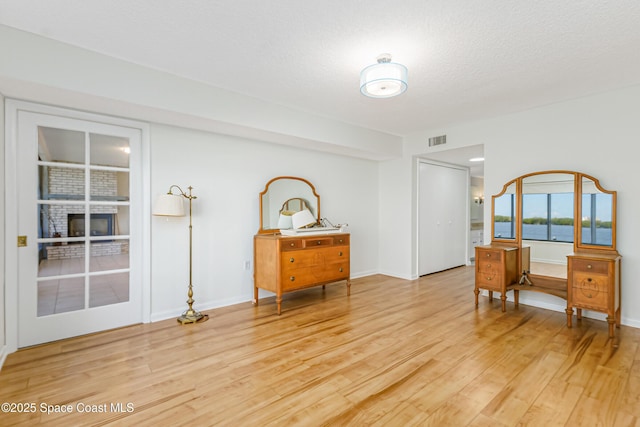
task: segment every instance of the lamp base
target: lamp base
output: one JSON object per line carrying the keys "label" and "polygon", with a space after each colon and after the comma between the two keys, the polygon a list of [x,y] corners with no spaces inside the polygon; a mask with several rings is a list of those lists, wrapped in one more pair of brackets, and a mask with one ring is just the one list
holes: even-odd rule
{"label": "lamp base", "polygon": [[180,316],[177,320],[180,323],[184,325],[190,323],[203,322],[208,320],[209,316],[194,310],[188,310]]}

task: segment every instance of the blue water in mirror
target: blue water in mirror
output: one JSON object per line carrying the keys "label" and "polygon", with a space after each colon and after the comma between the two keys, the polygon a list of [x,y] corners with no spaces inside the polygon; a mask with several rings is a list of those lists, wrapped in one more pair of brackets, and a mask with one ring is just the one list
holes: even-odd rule
{"label": "blue water in mirror", "polygon": [[[592,244],[604,246],[612,246],[612,232],[610,228],[597,228],[595,242],[591,242],[591,234],[589,228],[583,228],[582,233],[582,239],[584,244]],[[538,240],[547,241],[547,229],[546,225],[536,224],[523,224],[523,230],[522,235],[524,240]],[[551,240],[562,242],[573,242],[573,226],[567,225],[552,225],[551,229],[552,233]],[[495,238],[514,238],[511,235],[511,223],[507,222],[496,222],[494,226]]]}

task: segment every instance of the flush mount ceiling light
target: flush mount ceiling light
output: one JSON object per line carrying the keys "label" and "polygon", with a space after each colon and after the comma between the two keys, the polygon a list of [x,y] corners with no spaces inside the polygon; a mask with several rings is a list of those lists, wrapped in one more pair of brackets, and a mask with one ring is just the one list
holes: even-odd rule
{"label": "flush mount ceiling light", "polygon": [[377,56],[377,64],[371,65],[363,69],[360,75],[360,90],[363,95],[375,98],[387,98],[399,95],[406,91],[407,87],[407,78],[408,72],[406,67],[401,64],[391,62],[391,55],[387,53]]}

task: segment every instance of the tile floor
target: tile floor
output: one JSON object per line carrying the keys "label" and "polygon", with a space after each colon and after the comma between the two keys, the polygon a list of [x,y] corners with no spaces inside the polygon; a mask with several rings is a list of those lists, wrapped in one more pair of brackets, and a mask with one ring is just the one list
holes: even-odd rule
{"label": "tile floor", "polygon": [[38,317],[84,309],[86,299],[89,307],[95,307],[129,301],[129,272],[110,273],[109,270],[125,269],[129,267],[129,254],[120,254],[116,255],[90,257],[89,272],[98,274],[89,275],[88,298],[85,294],[85,277],[60,278],[56,276],[83,273],[85,269],[84,258],[74,258],[58,260],[43,260],[40,264],[38,276],[42,278],[51,277],[53,278],[38,281]]}

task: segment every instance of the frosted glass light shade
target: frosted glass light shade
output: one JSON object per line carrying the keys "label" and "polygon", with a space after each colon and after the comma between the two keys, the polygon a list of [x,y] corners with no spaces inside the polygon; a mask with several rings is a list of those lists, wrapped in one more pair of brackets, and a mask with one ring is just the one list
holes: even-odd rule
{"label": "frosted glass light shade", "polygon": [[316,224],[317,220],[311,213],[310,211],[306,209],[295,213],[292,217],[292,224],[294,229],[302,228],[308,226]]}
{"label": "frosted glass light shade", "polygon": [[158,198],[154,204],[152,214],[160,216],[184,216],[185,214],[184,210],[183,197],[179,195],[169,194],[165,194],[158,197]]}
{"label": "frosted glass light shade", "polygon": [[360,75],[360,90],[363,95],[375,98],[386,98],[399,95],[406,91],[407,85],[408,70],[404,65],[390,62],[380,62],[363,69]]}

